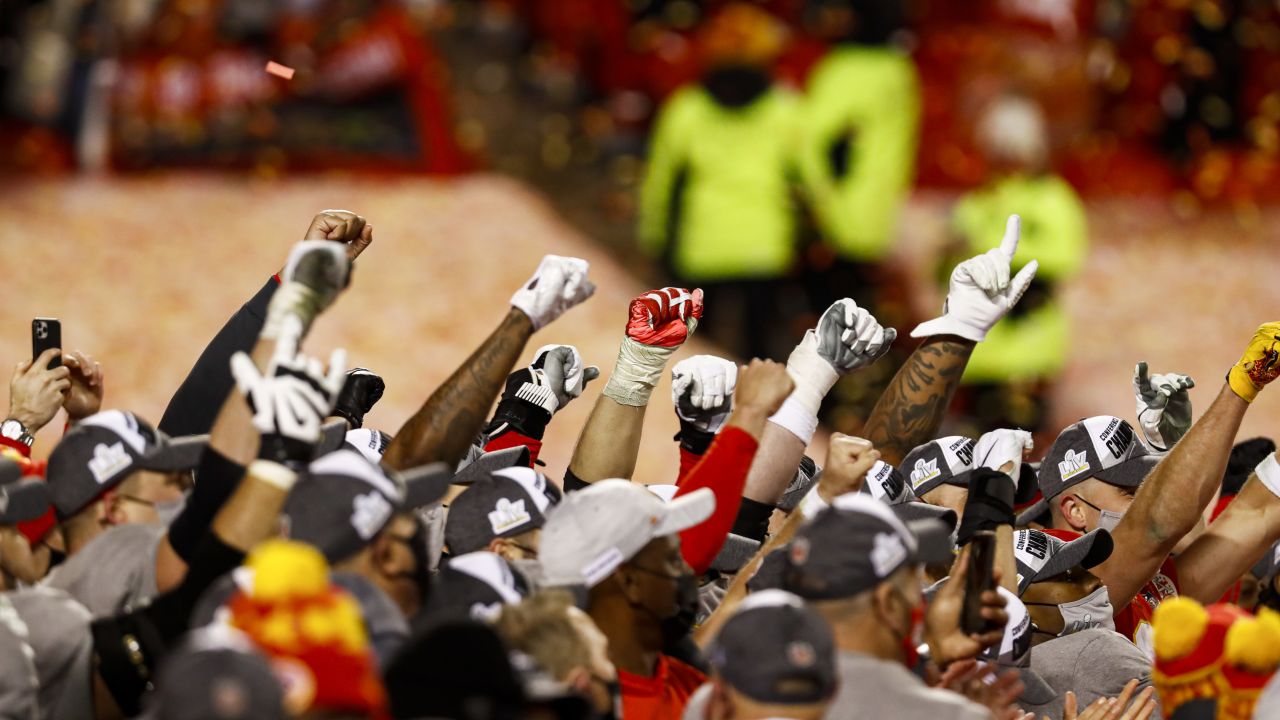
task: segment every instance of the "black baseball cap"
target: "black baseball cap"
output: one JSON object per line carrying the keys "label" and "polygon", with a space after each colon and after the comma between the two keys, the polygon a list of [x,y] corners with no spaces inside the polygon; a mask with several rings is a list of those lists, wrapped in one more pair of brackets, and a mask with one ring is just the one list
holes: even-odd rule
{"label": "black baseball cap", "polygon": [[468,485],[499,470],[514,467],[528,467],[532,465],[529,447],[522,445],[493,451],[483,452],[473,446],[475,454],[461,464],[452,480],[452,484],[461,485]]}
{"label": "black baseball cap", "polygon": [[450,505],[445,527],[445,540],[451,554],[464,554],[486,549],[492,540],[519,535],[542,527],[546,521],[546,513],[562,499],[562,492],[542,474],[528,467],[518,466],[499,470],[473,478],[466,489],[454,499]]}
{"label": "black baseball cap", "polygon": [[973,467],[975,440],[962,436],[948,436],[933,440],[915,448],[904,458],[900,466],[902,472],[907,478],[916,496],[920,497],[943,484],[961,484],[957,477]]}
{"label": "black baseball cap", "polygon": [[168,472],[191,470],[197,467],[208,442],[208,435],[194,436],[172,439],[132,413],[110,409],[85,418],[71,428],[55,447],[49,458],[46,475],[51,497],[59,519],[65,519],[78,513],[106,491],[113,488],[137,470]]}
{"label": "black baseball cap", "polygon": [[821,474],[821,470],[813,459],[807,455],[802,457],[801,461],[796,473],[777,504],[778,508],[788,512],[796,508],[817,482]]}
{"label": "black baseball cap", "polygon": [[436,574],[421,615],[426,621],[433,622],[449,619],[469,618],[485,622],[495,621],[503,605],[519,603],[532,592],[527,579],[502,557],[494,553],[483,551],[452,557]]}
{"label": "black baseball cap", "polygon": [[1037,529],[1022,529],[1014,531],[1014,551],[1018,574],[1018,590],[1020,596],[1032,584],[1058,576],[1077,566],[1087,569],[1093,568],[1109,558],[1113,549],[1113,540],[1106,530],[1098,529],[1069,541],[1064,540]]}
{"label": "black baseball cap", "polygon": [[155,691],[148,696],[147,712],[142,716],[150,720],[282,720],[286,718],[283,689],[268,661],[254,649],[251,641],[238,631],[223,625],[213,625],[191,632],[180,646],[167,656],[159,671]]}
{"label": "black baseball cap", "polygon": [[758,702],[777,705],[805,705],[823,702],[833,697],[838,688],[835,642],[827,622],[795,595],[781,590],[765,590],[748,596],[726,622],[711,644],[708,655],[711,667],[734,689]]}
{"label": "black baseball cap", "polygon": [[[949,551],[951,544],[941,545],[950,534],[936,521],[926,520],[914,529],[898,518],[888,506],[866,495],[851,492],[841,496],[798,530],[787,555],[787,565],[783,578],[783,588],[809,600],[821,600],[850,598],[872,589],[906,565],[920,563]],[[930,546],[921,551],[920,541]]]}
{"label": "black baseball cap", "polygon": [[51,503],[48,487],[42,478],[23,475],[22,467],[17,463],[7,458],[0,457],[0,525],[13,525],[41,517],[46,513]]}
{"label": "black baseball cap", "polygon": [[900,471],[891,464],[878,460],[866,474],[860,493],[869,494],[888,505],[897,505],[915,500],[916,496]]}
{"label": "black baseball cap", "polygon": [[312,462],[290,492],[283,509],[289,537],[316,546],[331,563],[345,560],[363,548],[386,527],[396,513],[410,511],[432,504],[444,496],[450,483],[451,474],[446,464],[436,463],[401,472],[391,471],[369,461],[355,449],[339,449]]}

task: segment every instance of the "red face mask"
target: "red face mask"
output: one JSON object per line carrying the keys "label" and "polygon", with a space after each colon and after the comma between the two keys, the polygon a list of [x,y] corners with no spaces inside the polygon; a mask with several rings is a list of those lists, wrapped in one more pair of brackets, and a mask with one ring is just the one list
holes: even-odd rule
{"label": "red face mask", "polygon": [[[914,669],[920,661],[919,648],[923,641],[923,630],[925,609],[923,601],[912,608],[909,628],[901,640],[904,656],[904,664],[910,669]],[[909,601],[895,588],[895,592],[904,604]]]}

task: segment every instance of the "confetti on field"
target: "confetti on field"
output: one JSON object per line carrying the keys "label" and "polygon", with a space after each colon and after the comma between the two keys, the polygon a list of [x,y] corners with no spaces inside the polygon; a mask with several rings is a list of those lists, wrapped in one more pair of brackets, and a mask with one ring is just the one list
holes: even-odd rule
{"label": "confetti on field", "polygon": [[265,69],[267,72],[287,80],[291,80],[295,72],[294,69],[277,63],[273,61],[268,61]]}

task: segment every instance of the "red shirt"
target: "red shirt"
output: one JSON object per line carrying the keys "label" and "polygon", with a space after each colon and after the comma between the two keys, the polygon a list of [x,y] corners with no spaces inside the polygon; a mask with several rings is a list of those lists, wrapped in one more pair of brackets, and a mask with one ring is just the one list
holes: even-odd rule
{"label": "red shirt", "polygon": [[618,677],[621,688],[623,716],[627,720],[668,720],[680,717],[689,698],[706,680],[706,676],[696,669],[674,658],[666,656],[659,656],[654,676],[646,677],[618,670]]}
{"label": "red shirt", "polygon": [[[1123,610],[1116,612],[1114,619],[1117,631],[1129,639],[1150,656],[1154,657],[1151,623],[1156,607],[1162,602],[1179,594],[1176,567],[1172,557],[1168,557],[1153,577],[1144,585]],[[1080,537],[1080,533],[1068,530],[1046,529],[1046,533],[1067,541]]]}

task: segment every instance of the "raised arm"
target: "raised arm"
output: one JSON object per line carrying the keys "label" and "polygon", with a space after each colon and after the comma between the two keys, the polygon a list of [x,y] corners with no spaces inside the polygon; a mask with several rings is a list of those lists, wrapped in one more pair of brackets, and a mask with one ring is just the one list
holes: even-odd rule
{"label": "raised arm", "polygon": [[419,410],[398,431],[383,456],[383,465],[392,469],[406,469],[438,461],[456,465],[481,430],[487,413],[532,334],[590,296],[596,288],[587,280],[588,264],[585,260],[548,255],[544,257],[534,274],[512,297],[511,308],[497,328],[467,360],[430,396]]}
{"label": "raised arm", "polygon": [[877,403],[867,421],[864,433],[881,451],[885,461],[895,465],[913,448],[935,437],[975,345],[1018,301],[1034,277],[1038,264],[1034,259],[1011,279],[1010,265],[1017,249],[1021,220],[1015,214],[1009,218],[1001,246],[959,264],[951,275],[949,291],[942,316],[918,325],[911,337],[926,338],[895,376]]}
{"label": "raised arm", "polygon": [[566,489],[571,490],[601,479],[614,478],[630,478],[634,472],[640,443],[644,417],[650,397],[672,355],[696,328],[703,311],[702,291],[668,287],[644,293],[631,301],[626,329],[614,368],[581,433],[566,475]]}
{"label": "raised arm", "polygon": [[1241,360],[1230,369],[1227,382],[1204,414],[1150,473],[1138,491],[1133,502],[1112,534],[1116,550],[1109,559],[1094,570],[1108,587],[1113,606],[1118,610],[1126,607],[1138,590],[1150,579],[1184,535],[1191,531],[1221,481],[1234,440],[1249,405],[1261,390],[1280,373],[1280,321],[1261,325],[1250,341]]}
{"label": "raised arm", "polygon": [[1273,452],[1260,465],[1225,511],[1175,560],[1181,593],[1204,604],[1216,603],[1231,585],[1235,582],[1280,539],[1280,466]]}
{"label": "raised arm", "polygon": [[586,384],[600,375],[596,366],[585,366],[577,348],[570,345],[546,345],[537,350],[529,366],[518,369],[509,375],[493,417],[484,429],[485,443],[483,449],[487,452],[522,446],[528,448],[530,465],[536,464],[546,427],[555,414],[583,392]]}

